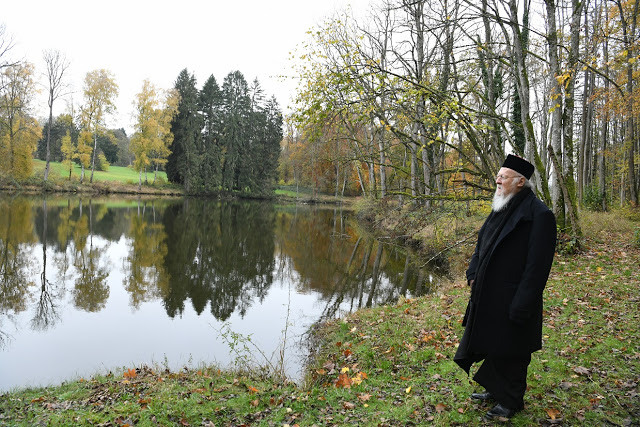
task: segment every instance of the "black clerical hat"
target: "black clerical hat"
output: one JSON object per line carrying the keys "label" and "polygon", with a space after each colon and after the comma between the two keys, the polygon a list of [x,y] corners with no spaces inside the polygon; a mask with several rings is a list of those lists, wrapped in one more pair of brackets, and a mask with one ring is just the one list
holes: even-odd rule
{"label": "black clerical hat", "polygon": [[513,155],[509,154],[502,165],[502,167],[508,168],[513,170],[525,176],[525,178],[530,179],[534,171],[534,167],[531,163],[524,159],[520,157]]}

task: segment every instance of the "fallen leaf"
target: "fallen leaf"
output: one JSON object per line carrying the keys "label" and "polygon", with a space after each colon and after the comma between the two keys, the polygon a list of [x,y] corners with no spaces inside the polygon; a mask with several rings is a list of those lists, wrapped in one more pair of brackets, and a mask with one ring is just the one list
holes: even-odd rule
{"label": "fallen leaf", "polygon": [[446,410],[446,405],[442,404],[443,403],[439,403],[435,405],[435,408],[436,412],[441,413]]}
{"label": "fallen leaf", "polygon": [[124,373],[124,377],[127,378],[136,378],[137,376],[136,370],[134,369],[130,369]]}
{"label": "fallen leaf", "polygon": [[371,397],[371,395],[367,393],[362,393],[357,395],[358,399],[363,402],[369,401]]}
{"label": "fallen leaf", "polygon": [[411,392],[412,388],[410,385],[407,389],[406,387],[405,393],[408,394]]}
{"label": "fallen leaf", "polygon": [[247,384],[247,389],[252,393],[257,393],[258,391],[258,389],[252,386],[248,385]]}
{"label": "fallen leaf", "polygon": [[348,367],[344,367],[341,369],[341,373],[345,373],[350,371],[350,368]]}
{"label": "fallen leaf", "polygon": [[549,408],[545,410],[549,416],[551,420],[556,420],[558,417],[559,419],[560,411],[554,408]]}
{"label": "fallen leaf", "polygon": [[260,400],[256,399],[252,401],[251,400],[251,405],[255,407],[257,407],[259,403],[259,401]]}
{"label": "fallen leaf", "polygon": [[356,409],[355,408],[356,404],[349,402],[343,402],[343,407],[348,410]]}
{"label": "fallen leaf", "polygon": [[351,378],[352,383],[355,385],[360,385],[362,382],[362,377],[359,372],[356,376]]}
{"label": "fallen leaf", "polygon": [[352,381],[346,373],[341,373],[335,383],[335,386],[339,388],[341,387],[344,388],[350,388],[352,383]]}
{"label": "fallen leaf", "polygon": [[587,376],[591,375],[591,371],[585,367],[579,366],[575,368],[574,367],[573,371],[578,374]]}
{"label": "fallen leaf", "polygon": [[570,382],[565,381],[561,381],[559,385],[560,388],[564,390],[567,390],[575,386],[576,385]]}

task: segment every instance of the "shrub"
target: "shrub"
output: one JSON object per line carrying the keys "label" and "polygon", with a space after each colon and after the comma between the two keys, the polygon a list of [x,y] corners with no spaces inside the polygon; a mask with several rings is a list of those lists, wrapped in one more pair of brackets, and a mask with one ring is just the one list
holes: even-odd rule
{"label": "shrub", "polygon": [[167,181],[166,180],[163,176],[158,175],[155,179],[154,185],[158,186],[162,186],[166,185]]}
{"label": "shrub", "polygon": [[108,171],[110,165],[106,158],[106,157],[103,153],[99,153],[97,158],[97,162],[96,169],[100,171],[104,171],[104,172]]}
{"label": "shrub", "polygon": [[594,211],[602,211],[603,205],[603,201],[607,201],[606,198],[606,194],[601,190],[599,186],[595,185],[591,185],[586,187],[583,194],[583,205],[588,209]]}

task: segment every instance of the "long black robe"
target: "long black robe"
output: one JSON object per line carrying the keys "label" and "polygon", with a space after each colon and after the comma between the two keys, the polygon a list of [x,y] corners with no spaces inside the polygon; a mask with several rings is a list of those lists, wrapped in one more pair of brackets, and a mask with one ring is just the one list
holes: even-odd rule
{"label": "long black robe", "polygon": [[[556,224],[554,214],[526,187],[514,196],[513,205],[507,206],[503,220],[497,224],[489,217],[479,232],[478,241],[467,271],[467,280],[475,280],[465,318],[465,331],[453,360],[468,373],[472,364],[488,357],[495,359],[512,357],[521,358],[540,349],[542,345],[542,325],[543,291],[547,281],[554,256],[556,240]],[[490,236],[492,230],[497,232]]]}

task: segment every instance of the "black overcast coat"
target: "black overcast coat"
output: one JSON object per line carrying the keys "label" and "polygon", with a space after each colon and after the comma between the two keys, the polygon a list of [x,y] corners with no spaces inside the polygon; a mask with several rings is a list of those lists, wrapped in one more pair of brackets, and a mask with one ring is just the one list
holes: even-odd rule
{"label": "black overcast coat", "polygon": [[542,345],[542,323],[543,293],[549,274],[555,252],[556,236],[555,216],[529,189],[523,189],[528,193],[514,209],[495,241],[486,251],[487,260],[479,260],[479,250],[487,228],[487,221],[478,234],[478,242],[467,271],[467,280],[475,279],[465,319],[466,328],[454,359],[468,373],[471,364],[487,357],[509,357],[529,354],[540,349]]}

